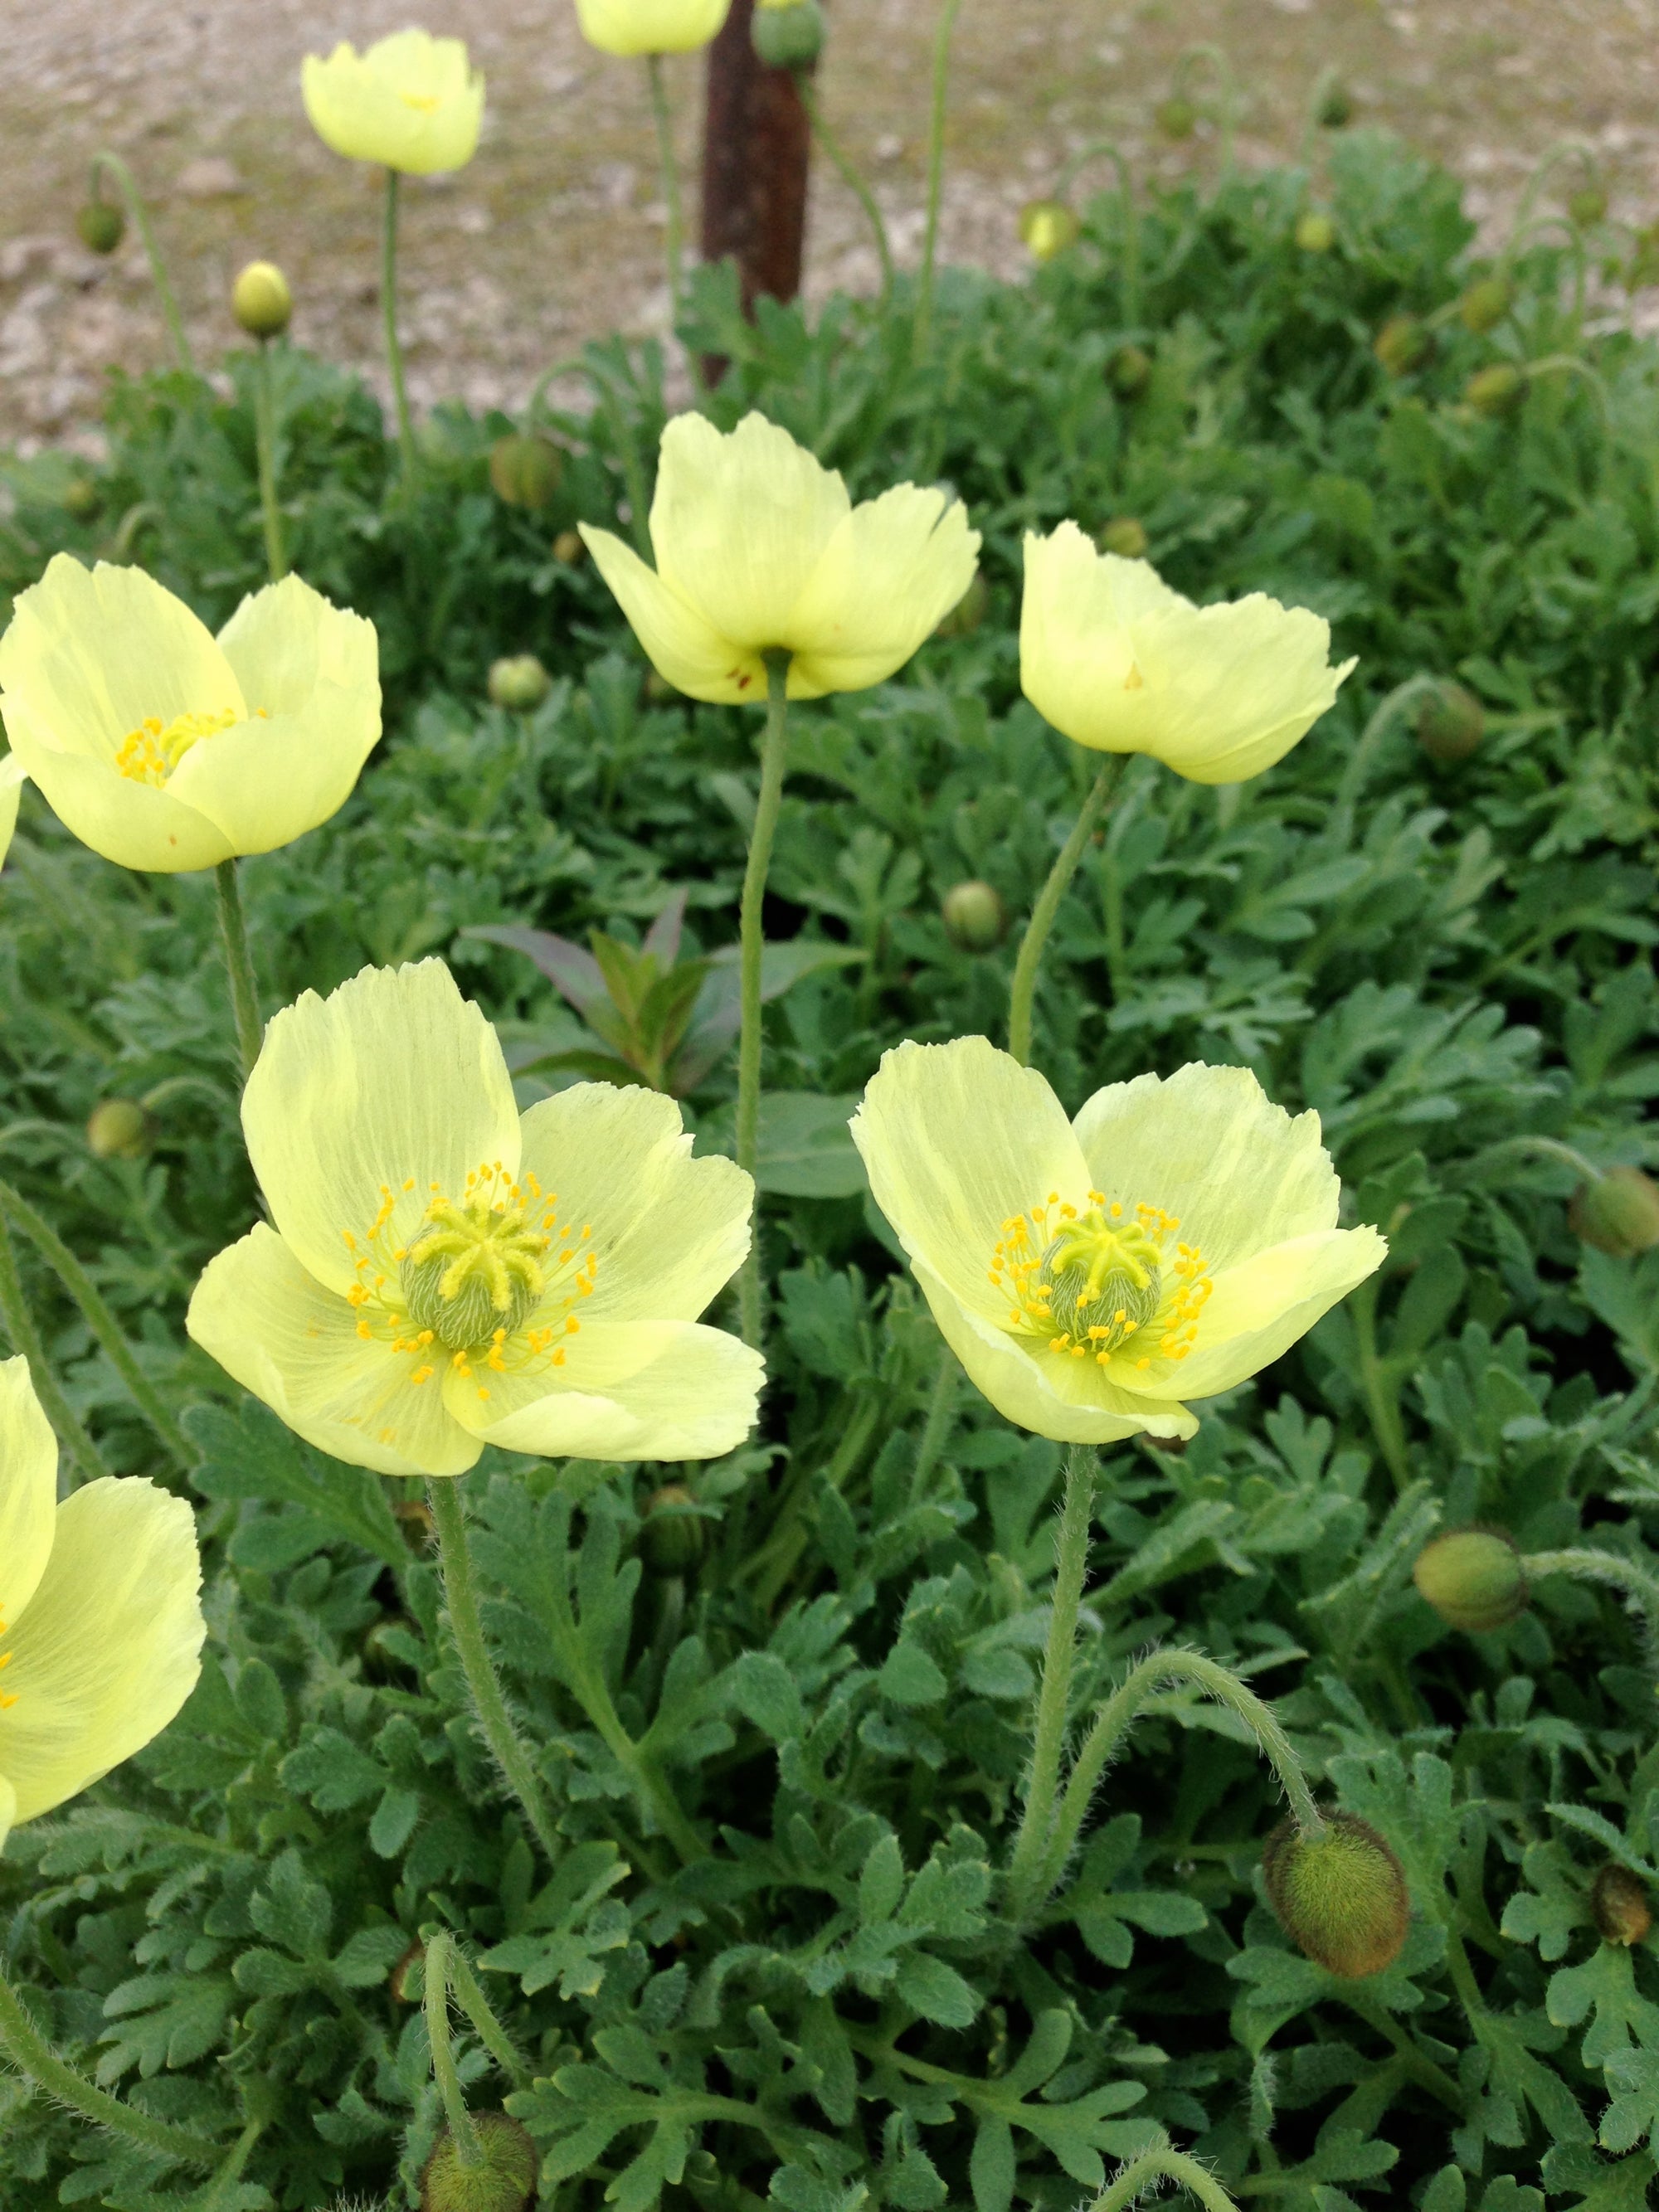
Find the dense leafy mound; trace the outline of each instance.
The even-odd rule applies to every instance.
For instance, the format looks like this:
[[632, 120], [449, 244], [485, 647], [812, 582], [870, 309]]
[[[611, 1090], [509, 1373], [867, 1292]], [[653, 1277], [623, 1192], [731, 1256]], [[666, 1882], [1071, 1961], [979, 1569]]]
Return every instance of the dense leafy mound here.
[[[1410, 1570], [1437, 1525], [1510, 1530], [1524, 1550], [1589, 1541], [1651, 1568], [1659, 1266], [1582, 1247], [1565, 1218], [1574, 1170], [1516, 1137], [1562, 1139], [1595, 1160], [1654, 1156], [1654, 613], [1659, 604], [1659, 352], [1620, 334], [1586, 337], [1570, 303], [1570, 256], [1529, 252], [1512, 308], [1482, 337], [1449, 313], [1471, 270], [1451, 181], [1375, 137], [1339, 144], [1329, 183], [1338, 241], [1328, 252], [1293, 240], [1309, 181], [1265, 176], [1144, 210], [1127, 307], [1123, 210], [1104, 201], [1081, 240], [1028, 289], [955, 277], [915, 367], [903, 319], [835, 303], [817, 326], [764, 307], [744, 327], [716, 277], [698, 294], [704, 341], [733, 368], [709, 404], [721, 423], [762, 405], [865, 490], [904, 477], [949, 480], [986, 533], [989, 608], [978, 629], [932, 643], [901, 681], [797, 719], [768, 933], [805, 953], [769, 1030], [769, 1085], [849, 1102], [900, 1036], [1000, 1036], [1011, 950], [957, 950], [937, 916], [941, 895], [979, 876], [1029, 909], [1088, 770], [1018, 697], [1019, 532], [1137, 518], [1169, 580], [1201, 599], [1262, 588], [1330, 616], [1362, 661], [1335, 709], [1277, 770], [1218, 793], [1133, 763], [1051, 941], [1036, 1059], [1073, 1108], [1100, 1083], [1196, 1057], [1247, 1063], [1291, 1108], [1316, 1108], [1385, 1269], [1257, 1385], [1208, 1410], [1185, 1455], [1122, 1446], [1106, 1458], [1080, 1697], [1091, 1707], [1155, 1640], [1204, 1649], [1273, 1698], [1323, 1794], [1384, 1834], [1405, 1863], [1414, 1919], [1385, 1973], [1340, 1981], [1280, 1934], [1264, 1900], [1275, 1791], [1243, 1730], [1183, 1690], [1158, 1699], [1108, 1777], [1097, 1819], [1029, 1944], [998, 1918], [1045, 1626], [1057, 1449], [1012, 1432], [943, 1367], [936, 1333], [837, 1135], [847, 1107], [775, 1113], [764, 1175], [775, 1382], [751, 1445], [689, 1473], [691, 1514], [641, 1533], [658, 1470], [553, 1469], [495, 1455], [466, 1483], [489, 1626], [569, 1841], [555, 1868], [540, 1862], [490, 1772], [452, 1652], [414, 1491], [311, 1455], [185, 1345], [183, 1301], [204, 1261], [252, 1217], [206, 880], [123, 878], [68, 842], [28, 801], [0, 896], [0, 1164], [92, 1267], [146, 1375], [185, 1416], [210, 1564], [213, 1661], [182, 1720], [75, 1808], [13, 1838], [0, 1878], [8, 1947], [43, 2026], [137, 2103], [227, 2139], [259, 2124], [243, 2181], [217, 2202], [246, 2209], [331, 2204], [343, 2190], [410, 2200], [439, 2118], [409, 1954], [423, 1930], [459, 1935], [523, 2051], [519, 2090], [470, 2039], [461, 2065], [480, 2104], [507, 2100], [544, 2154], [544, 2203], [1061, 2209], [1163, 2127], [1240, 2197], [1310, 2212], [1412, 2203], [1427, 2212], [1627, 2212], [1646, 2202], [1659, 2126], [1659, 1978], [1650, 1946], [1605, 1942], [1589, 1885], [1609, 1861], [1659, 1884], [1654, 1654], [1615, 1596], [1547, 1577], [1513, 1624], [1478, 1638], [1447, 1631], [1414, 1592]], [[684, 952], [729, 945], [753, 795], [752, 721], [662, 694], [590, 570], [549, 550], [578, 519], [641, 513], [662, 415], [658, 364], [605, 352], [592, 416], [556, 418], [569, 450], [556, 507], [534, 517], [491, 495], [488, 450], [506, 425], [446, 410], [432, 426], [428, 490], [410, 507], [387, 499], [388, 452], [370, 399], [323, 364], [283, 356], [283, 471], [297, 567], [381, 631], [391, 733], [355, 800], [330, 827], [245, 871], [267, 1002], [434, 949], [514, 1040], [531, 1092], [596, 1042], [517, 951], [459, 933], [526, 923], [635, 942], [678, 889]], [[5, 580], [19, 588], [58, 544], [141, 560], [211, 618], [263, 579], [246, 391], [221, 398], [177, 377], [121, 386], [112, 404], [113, 458], [93, 484], [61, 458], [14, 466]], [[194, 2184], [0, 2082], [0, 2190], [9, 2203], [185, 2202]], [[73, 1402], [114, 1464], [185, 1483], [53, 1279], [19, 1254]], [[1437, 768], [1412, 741], [1408, 716], [1361, 728], [1390, 689], [1420, 673], [1456, 677], [1483, 701], [1486, 735], [1472, 759]], [[570, 1686], [605, 1686], [708, 1848], [684, 1866]], [[141, 1158], [92, 1158], [81, 1125], [100, 1098], [149, 1101], [153, 1140]], [[477, 703], [495, 655], [533, 650], [558, 679], [533, 714]], [[1392, 315], [1440, 318], [1418, 368], [1389, 375], [1371, 349]], [[1498, 361], [1546, 366], [1490, 417], [1460, 402], [1468, 377]], [[712, 1144], [730, 1121], [726, 1062], [696, 1077], [688, 1110]]]

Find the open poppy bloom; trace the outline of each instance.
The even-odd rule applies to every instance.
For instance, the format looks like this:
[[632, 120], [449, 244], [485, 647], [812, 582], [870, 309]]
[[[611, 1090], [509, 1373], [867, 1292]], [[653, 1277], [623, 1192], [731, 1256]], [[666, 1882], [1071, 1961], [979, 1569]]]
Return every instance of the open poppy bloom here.
[[729, 12], [730, 0], [575, 0], [582, 34], [593, 46], [616, 56], [625, 57], [693, 51], [708, 44], [721, 30]]
[[307, 56], [302, 63], [301, 89], [307, 116], [319, 136], [336, 154], [414, 175], [457, 170], [471, 161], [478, 143], [484, 96], [484, 79], [471, 67], [465, 42], [410, 28], [381, 39], [359, 55], [350, 44], [342, 40], [329, 57]]

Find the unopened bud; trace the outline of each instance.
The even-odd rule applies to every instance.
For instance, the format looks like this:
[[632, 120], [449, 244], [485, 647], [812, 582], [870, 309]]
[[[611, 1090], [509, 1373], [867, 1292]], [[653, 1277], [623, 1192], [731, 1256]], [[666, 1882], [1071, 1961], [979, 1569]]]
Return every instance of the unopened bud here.
[[547, 508], [556, 494], [562, 475], [562, 455], [558, 447], [543, 437], [514, 433], [504, 435], [495, 441], [489, 454], [489, 472], [492, 489], [504, 503], [534, 512]]
[[1512, 1540], [1500, 1531], [1468, 1528], [1439, 1535], [1425, 1548], [1413, 1566], [1413, 1577], [1419, 1594], [1448, 1626], [1469, 1634], [1490, 1633], [1511, 1623], [1527, 1608], [1529, 1590], [1520, 1555]]
[[817, 59], [824, 42], [824, 18], [817, 0], [758, 0], [751, 19], [750, 33], [754, 51], [764, 66], [792, 70], [809, 66]]
[[1317, 253], [1328, 252], [1336, 242], [1337, 230], [1334, 219], [1323, 210], [1309, 210], [1299, 217], [1295, 228], [1295, 243], [1301, 251]]
[[1433, 349], [1432, 334], [1418, 317], [1404, 313], [1390, 318], [1380, 329], [1372, 344], [1375, 357], [1389, 375], [1402, 376], [1421, 365]]
[[1043, 199], [1028, 203], [1022, 210], [1019, 217], [1020, 237], [1035, 260], [1042, 264], [1054, 259], [1076, 240], [1081, 226], [1073, 209], [1060, 201]]
[[1472, 283], [1461, 297], [1458, 308], [1460, 319], [1471, 334], [1486, 335], [1500, 323], [1509, 313], [1515, 296], [1513, 285], [1504, 276], [1491, 275]]
[[579, 532], [572, 529], [559, 532], [552, 541], [551, 550], [554, 559], [565, 566], [574, 567], [580, 565], [586, 555], [586, 544]]
[[232, 295], [233, 313], [237, 323], [246, 333], [263, 339], [276, 337], [286, 330], [291, 319], [293, 304], [289, 286], [282, 270], [271, 262], [258, 259], [245, 266], [235, 280]]
[[418, 1556], [428, 1552], [434, 1546], [436, 1533], [435, 1519], [429, 1506], [420, 1499], [394, 1502], [392, 1511], [410, 1550]]
[[1604, 1941], [1628, 1948], [1642, 1942], [1651, 1929], [1653, 1916], [1646, 1887], [1636, 1875], [1617, 1863], [1604, 1864], [1593, 1879], [1590, 1894], [1591, 1914]]
[[1100, 531], [1098, 541], [1101, 550], [1125, 558], [1136, 560], [1144, 558], [1148, 550], [1149, 539], [1145, 526], [1139, 519], [1131, 515], [1110, 519]]
[[1191, 101], [1181, 96], [1171, 96], [1160, 102], [1154, 110], [1154, 121], [1160, 134], [1173, 143], [1191, 138], [1198, 120], [1198, 112]]
[[1310, 1838], [1287, 1820], [1267, 1839], [1262, 1869], [1270, 1901], [1285, 1932], [1306, 1956], [1342, 1978], [1357, 1979], [1382, 1971], [1398, 1957], [1408, 1930], [1411, 1905], [1402, 1869], [1395, 1853], [1375, 1829], [1355, 1815], [1327, 1814], [1322, 1835]]
[[1465, 404], [1485, 418], [1497, 420], [1514, 414], [1524, 399], [1528, 382], [1524, 372], [1513, 364], [1500, 362], [1474, 373], [1467, 381], [1462, 396]]
[[76, 216], [76, 228], [83, 244], [91, 251], [105, 257], [112, 254], [121, 245], [125, 231], [125, 216], [118, 205], [94, 198], [82, 205]]
[[485, 2157], [481, 2166], [463, 2166], [455, 2140], [447, 2130], [441, 2135], [422, 2174], [420, 2212], [526, 2212], [538, 2189], [538, 2158], [528, 2131], [504, 2112], [483, 2112], [471, 2115], [471, 2123]]
[[410, 1989], [410, 1976], [415, 1966], [425, 1963], [425, 1945], [417, 1940], [411, 1942], [391, 1970], [387, 1982], [388, 1991], [393, 2002], [400, 2005], [415, 2002]]
[[142, 1104], [124, 1098], [101, 1101], [88, 1117], [86, 1131], [88, 1146], [95, 1158], [137, 1159], [144, 1156], [152, 1149], [155, 1131], [153, 1118]]
[[100, 513], [103, 501], [102, 489], [95, 477], [78, 473], [70, 478], [62, 495], [62, 504], [69, 514], [77, 520], [90, 520]]
[[1423, 696], [1416, 714], [1415, 728], [1419, 746], [1430, 758], [1443, 766], [1457, 765], [1469, 758], [1478, 749], [1484, 737], [1485, 711], [1480, 700], [1465, 686], [1451, 679], [1439, 679]]
[[1568, 1207], [1568, 1224], [1583, 1243], [1618, 1259], [1632, 1257], [1659, 1246], [1659, 1187], [1642, 1170], [1632, 1165], [1615, 1165], [1574, 1193]]
[[982, 574], [976, 571], [963, 597], [937, 624], [933, 635], [942, 638], [957, 638], [971, 635], [981, 627], [989, 606], [989, 588]]
[[1607, 210], [1607, 198], [1605, 191], [1599, 185], [1585, 185], [1570, 193], [1566, 205], [1571, 222], [1579, 228], [1591, 228], [1603, 220]]
[[1340, 81], [1333, 81], [1325, 86], [1315, 106], [1315, 120], [1320, 127], [1329, 130], [1343, 129], [1352, 120], [1354, 107], [1352, 96], [1347, 87]]
[[1127, 344], [1117, 349], [1108, 364], [1107, 375], [1113, 390], [1121, 398], [1131, 398], [1138, 396], [1144, 391], [1150, 378], [1152, 364], [1149, 355], [1139, 345]]
[[488, 696], [494, 704], [510, 710], [526, 713], [532, 711], [546, 699], [551, 688], [551, 679], [545, 667], [533, 653], [525, 653], [497, 659], [490, 666], [488, 678]]
[[1009, 927], [1006, 904], [994, 886], [980, 879], [971, 879], [952, 885], [941, 901], [941, 914], [948, 933], [957, 948], [976, 953], [990, 951], [1003, 942]]
[[664, 1485], [647, 1500], [639, 1550], [650, 1572], [664, 1578], [693, 1571], [702, 1558], [706, 1542], [703, 1519], [696, 1512], [693, 1494], [682, 1485]]

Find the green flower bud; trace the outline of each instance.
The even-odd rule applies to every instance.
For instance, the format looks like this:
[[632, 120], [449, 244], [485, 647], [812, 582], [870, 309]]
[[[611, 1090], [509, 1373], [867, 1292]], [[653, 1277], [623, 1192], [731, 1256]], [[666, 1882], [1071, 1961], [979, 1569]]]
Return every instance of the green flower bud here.
[[1525, 1610], [1530, 1594], [1519, 1553], [1511, 1540], [1499, 1530], [1468, 1528], [1445, 1533], [1433, 1540], [1418, 1558], [1412, 1573], [1419, 1593], [1448, 1626], [1470, 1634], [1489, 1633], [1510, 1624]]
[[1513, 363], [1499, 362], [1476, 372], [1467, 380], [1462, 395], [1464, 403], [1484, 418], [1497, 420], [1513, 415], [1524, 401], [1527, 386], [1526, 374]]
[[1148, 550], [1149, 538], [1144, 526], [1136, 517], [1124, 516], [1110, 519], [1099, 532], [1098, 542], [1101, 550], [1128, 559], [1143, 559]]
[[1426, 756], [1442, 766], [1456, 765], [1467, 760], [1478, 750], [1484, 734], [1484, 708], [1479, 698], [1465, 686], [1451, 679], [1441, 679], [1421, 698], [1414, 725], [1419, 743]]
[[1607, 194], [1600, 186], [1592, 185], [1580, 187], [1570, 194], [1566, 204], [1570, 219], [1578, 228], [1590, 228], [1601, 222], [1606, 215], [1607, 208]]
[[1417, 316], [1401, 313], [1389, 319], [1378, 331], [1371, 347], [1375, 356], [1389, 375], [1403, 376], [1424, 363], [1434, 347], [1432, 334]]
[[98, 515], [103, 502], [102, 489], [96, 478], [88, 475], [77, 473], [70, 479], [62, 496], [62, 503], [66, 511], [77, 520], [88, 520]]
[[1323, 1834], [1316, 1839], [1304, 1836], [1289, 1820], [1273, 1832], [1264, 1851], [1263, 1873], [1270, 1900], [1285, 1931], [1305, 1955], [1341, 1978], [1356, 1979], [1382, 1971], [1400, 1955], [1409, 1927], [1410, 1906], [1402, 1867], [1390, 1846], [1370, 1824], [1351, 1814], [1327, 1814]]
[[1659, 1187], [1638, 1167], [1618, 1164], [1574, 1193], [1568, 1207], [1568, 1224], [1581, 1241], [1618, 1259], [1632, 1257], [1659, 1246]]
[[1495, 274], [1476, 280], [1465, 291], [1459, 301], [1459, 316], [1465, 327], [1474, 335], [1486, 335], [1497, 326], [1509, 313], [1515, 296], [1513, 285], [1506, 279]]
[[435, 1520], [428, 1505], [420, 1499], [395, 1502], [392, 1509], [409, 1549], [417, 1556], [423, 1556], [435, 1547]]
[[509, 434], [497, 440], [489, 453], [489, 471], [492, 489], [504, 503], [534, 512], [544, 510], [556, 496], [562, 476], [563, 457], [559, 448], [543, 437], [528, 434]]
[[232, 295], [233, 312], [238, 325], [249, 334], [265, 340], [286, 331], [291, 319], [293, 302], [289, 283], [281, 270], [270, 261], [256, 260], [245, 266], [235, 280]]
[[1171, 96], [1160, 102], [1154, 110], [1154, 121], [1160, 134], [1173, 143], [1191, 138], [1198, 120], [1198, 111], [1191, 101], [1181, 96]]
[[471, 2116], [484, 2154], [483, 2165], [470, 2168], [461, 2164], [455, 2140], [446, 2130], [440, 2138], [422, 2175], [421, 2212], [526, 2212], [537, 2191], [538, 2161], [533, 2142], [523, 2126], [501, 2112], [482, 2112]]
[[751, 18], [751, 40], [755, 52], [765, 66], [791, 70], [811, 65], [819, 57], [824, 40], [824, 19], [817, 0], [759, 0]]
[[1336, 242], [1337, 230], [1333, 217], [1321, 210], [1309, 210], [1298, 218], [1295, 229], [1295, 243], [1301, 251], [1316, 253], [1322, 253], [1329, 251]]
[[1074, 211], [1061, 202], [1045, 199], [1027, 203], [1019, 215], [1019, 234], [1034, 259], [1043, 264], [1054, 259], [1076, 240], [1081, 226]]
[[1122, 398], [1136, 398], [1145, 390], [1151, 375], [1152, 362], [1147, 353], [1138, 345], [1127, 344], [1118, 349], [1108, 364], [1107, 376], [1113, 390]]
[[552, 557], [562, 565], [574, 568], [580, 564], [586, 555], [586, 544], [580, 533], [574, 529], [559, 532], [551, 543]]
[[1354, 104], [1350, 90], [1340, 81], [1334, 81], [1326, 86], [1315, 108], [1315, 120], [1320, 127], [1329, 130], [1343, 129], [1353, 119]]
[[933, 635], [941, 638], [957, 638], [971, 635], [980, 628], [988, 610], [989, 591], [982, 574], [976, 571], [963, 597], [937, 624]]
[[392, 1967], [387, 1979], [388, 1991], [394, 2003], [401, 2005], [415, 2002], [409, 1987], [412, 1970], [418, 1964], [424, 1966], [425, 1945], [417, 1940], [410, 1943]]
[[534, 654], [525, 653], [497, 659], [490, 666], [488, 678], [488, 694], [493, 704], [518, 712], [532, 712], [547, 698], [551, 688], [551, 679], [544, 666]]
[[706, 1545], [705, 1523], [695, 1510], [694, 1496], [684, 1485], [670, 1484], [659, 1488], [647, 1501], [639, 1549], [650, 1572], [664, 1578], [690, 1573], [700, 1564]]
[[118, 1098], [100, 1102], [89, 1116], [86, 1130], [88, 1146], [95, 1158], [136, 1159], [146, 1156], [153, 1147], [156, 1128], [153, 1118], [142, 1103]]
[[95, 198], [84, 204], [76, 214], [76, 228], [83, 244], [91, 251], [105, 257], [114, 253], [122, 242], [125, 230], [125, 216], [120, 206]]
[[1601, 1867], [1593, 1881], [1590, 1893], [1591, 1914], [1604, 1941], [1628, 1948], [1644, 1941], [1652, 1925], [1652, 1912], [1646, 1887], [1634, 1874], [1620, 1865], [1610, 1863]]
[[952, 885], [941, 901], [941, 914], [951, 940], [960, 949], [979, 954], [995, 949], [1006, 939], [1009, 920], [1005, 902], [994, 886], [981, 880], [971, 879]]

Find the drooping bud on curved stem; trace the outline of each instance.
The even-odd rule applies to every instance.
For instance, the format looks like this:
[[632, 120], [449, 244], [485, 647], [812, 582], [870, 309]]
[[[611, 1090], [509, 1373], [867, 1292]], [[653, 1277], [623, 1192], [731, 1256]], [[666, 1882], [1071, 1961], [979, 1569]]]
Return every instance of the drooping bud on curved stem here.
[[[113, 181], [138, 232], [149, 266], [151, 277], [179, 368], [187, 374], [194, 373], [193, 359], [173, 289], [154, 234], [147, 208], [127, 163], [118, 155], [106, 149], [93, 156], [91, 166], [91, 201], [98, 204], [100, 175], [107, 175]], [[112, 251], [113, 246], [98, 250]]]
[[1528, 1580], [1517, 1547], [1507, 1535], [1497, 1530], [1470, 1528], [1449, 1532], [1435, 1538], [1419, 1555], [1412, 1571], [1419, 1592], [1448, 1626], [1469, 1633], [1487, 1633], [1510, 1624], [1526, 1609], [1528, 1595]]
[[476, 2114], [471, 2125], [481, 2154], [477, 2165], [469, 2164], [462, 2155], [460, 2137], [449, 2132], [441, 2136], [422, 2174], [421, 2212], [527, 2212], [537, 2191], [538, 2160], [532, 2139], [523, 2126], [503, 2112], [490, 2112]]
[[1650, 1656], [1659, 1659], [1659, 1580], [1649, 1570], [1620, 1553], [1585, 1546], [1523, 1555], [1520, 1564], [1529, 1579], [1535, 1582], [1553, 1574], [1564, 1574], [1577, 1581], [1598, 1583], [1620, 1591], [1626, 1601], [1627, 1608], [1641, 1620]]
[[1340, 1811], [1327, 1816], [1322, 1835], [1310, 1836], [1286, 1820], [1272, 1835], [1264, 1852], [1263, 1874], [1270, 1900], [1285, 1931], [1305, 1955], [1343, 1979], [1358, 1979], [1384, 1970], [1398, 1957], [1409, 1929], [1410, 1903], [1402, 1867], [1392, 1848], [1370, 1823]]
[[1481, 701], [1463, 684], [1441, 678], [1421, 699], [1414, 722], [1419, 744], [1427, 757], [1441, 766], [1456, 766], [1472, 757], [1479, 748], [1485, 732], [1485, 711]]
[[1239, 2212], [1235, 2201], [1201, 2162], [1176, 2149], [1165, 2136], [1146, 2148], [1124, 2166], [1085, 2212], [1128, 2212], [1150, 2196], [1158, 2180], [1174, 2181], [1208, 2212]]
[[1594, 1878], [1590, 1892], [1591, 1914], [1604, 1941], [1627, 1948], [1644, 1941], [1652, 1926], [1653, 1914], [1647, 1887], [1632, 1871], [1612, 1863], [1601, 1866]]
[[1630, 1164], [1615, 1165], [1582, 1184], [1568, 1203], [1568, 1225], [1583, 1243], [1615, 1258], [1631, 1258], [1659, 1246], [1659, 1187], [1642, 1170]]

